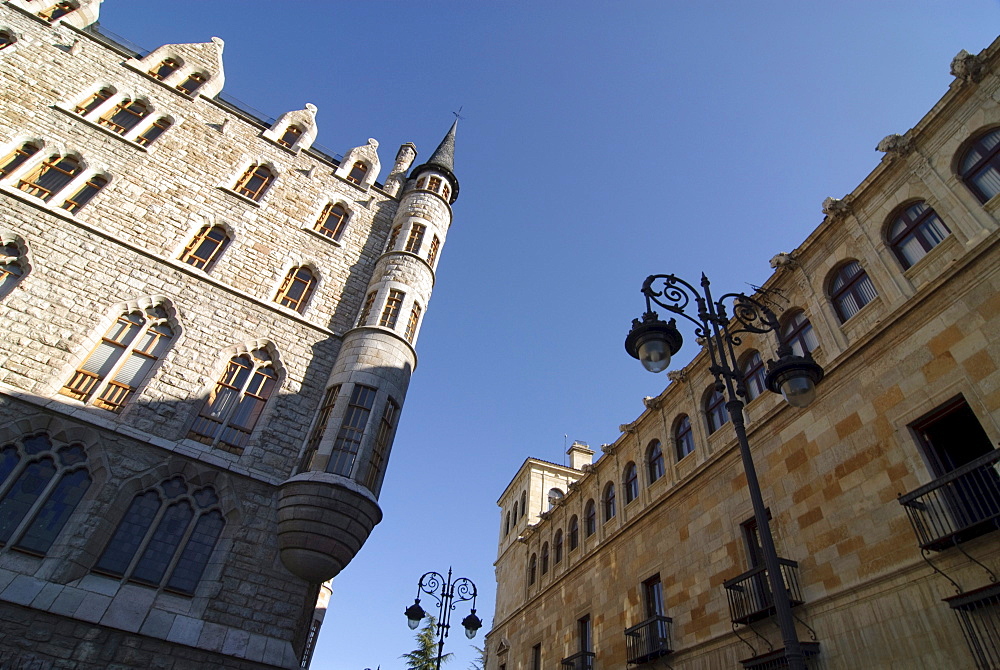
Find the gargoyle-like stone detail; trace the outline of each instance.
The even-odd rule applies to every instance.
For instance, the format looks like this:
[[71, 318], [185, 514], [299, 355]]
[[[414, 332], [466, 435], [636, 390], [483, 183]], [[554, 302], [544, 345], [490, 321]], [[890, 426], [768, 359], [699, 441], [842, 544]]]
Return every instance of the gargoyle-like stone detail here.
[[910, 139], [906, 135], [894, 134], [890, 134], [883, 138], [877, 145], [876, 150], [887, 154], [898, 155], [903, 155], [909, 152], [912, 147]]
[[551, 511], [544, 511], [540, 513], [539, 514], [539, 518], [542, 520], [547, 520], [551, 515]]
[[963, 49], [952, 60], [950, 66], [950, 73], [958, 79], [969, 82], [977, 82], [981, 79], [983, 72], [983, 65], [982, 60], [979, 56], [971, 54]]
[[[601, 451], [606, 454], [611, 455], [615, 454], [616, 446], [613, 444], [601, 444]], [[624, 430], [621, 432], [625, 432]], [[624, 427], [619, 427], [622, 428]]]
[[[619, 431], [626, 434], [632, 434], [635, 430], [635, 426], [632, 422], [627, 424], [621, 424], [619, 427]], [[608, 445], [602, 445], [603, 450]]]
[[822, 210], [824, 214], [833, 219], [843, 216], [850, 211], [850, 205], [846, 200], [829, 197], [822, 202]]
[[581, 471], [585, 473], [589, 473], [594, 470], [594, 465], [592, 464], [585, 464], [581, 467]]
[[[575, 491], [579, 489], [580, 485], [578, 481], [573, 481], [568, 483], [567, 487], [569, 491]], [[583, 467], [587, 467], [586, 465]], [[560, 503], [562, 502], [561, 500]]]
[[786, 268], [791, 268], [797, 266], [798, 264], [796, 260], [790, 253], [784, 252], [780, 252], [771, 258], [769, 262], [771, 268], [778, 270]]
[[686, 373], [682, 370], [674, 370], [672, 371], [668, 371], [667, 374], [668, 379], [672, 382], [679, 383], [683, 383], [687, 382], [688, 378]]
[[643, 397], [643, 403], [646, 408], [653, 410], [658, 409], [661, 404], [660, 398], [656, 398], [649, 396]]

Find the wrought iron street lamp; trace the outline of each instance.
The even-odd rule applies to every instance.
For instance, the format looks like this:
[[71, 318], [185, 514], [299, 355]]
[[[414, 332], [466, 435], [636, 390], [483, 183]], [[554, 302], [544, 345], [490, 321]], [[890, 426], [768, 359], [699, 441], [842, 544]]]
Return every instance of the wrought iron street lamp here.
[[447, 579], [437, 572], [427, 572], [419, 579], [417, 596], [414, 602], [405, 611], [410, 629], [416, 629], [421, 621], [427, 614], [420, 605], [420, 594], [425, 593], [435, 598], [438, 606], [437, 628], [438, 640], [438, 651], [435, 668], [440, 669], [444, 643], [450, 627], [451, 613], [455, 608], [455, 603], [472, 600], [471, 613], [463, 619], [461, 623], [468, 639], [473, 639], [483, 624], [476, 614], [476, 604], [477, 590], [475, 584], [469, 579], [462, 577], [452, 580], [452, 569], [449, 568]]
[[[745, 382], [739, 368], [735, 348], [742, 343], [741, 334], [774, 332], [778, 335], [777, 360], [768, 360], [765, 384], [770, 391], [782, 394], [787, 402], [794, 407], [806, 407], [816, 396], [815, 386], [823, 377], [823, 369], [813, 361], [808, 351], [802, 356], [795, 356], [789, 344], [781, 340], [779, 323], [773, 312], [763, 303], [744, 294], [725, 294], [715, 301], [712, 297], [708, 278], [702, 274], [701, 291], [675, 275], [653, 275], [648, 277], [641, 288], [647, 304], [641, 321], [636, 318], [625, 342], [626, 351], [652, 372], [664, 371], [683, 343], [674, 318], [664, 323], [653, 309], [653, 304], [694, 323], [695, 335], [709, 352], [711, 372], [715, 378], [716, 390], [727, 395], [726, 407], [734, 427], [746, 475], [777, 619], [784, 643], [787, 666], [790, 670], [805, 670], [805, 660], [795, 627], [789, 595], [783, 578], [746, 433], [742, 398], [747, 397]], [[697, 317], [689, 316], [685, 311], [693, 303], [697, 310]], [[727, 313], [726, 302], [732, 302], [732, 317]]]

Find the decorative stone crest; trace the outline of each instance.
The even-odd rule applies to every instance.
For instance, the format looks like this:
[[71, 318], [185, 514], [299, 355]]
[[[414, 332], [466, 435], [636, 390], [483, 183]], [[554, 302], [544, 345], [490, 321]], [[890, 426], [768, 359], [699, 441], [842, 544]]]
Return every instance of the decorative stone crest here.
[[982, 78], [983, 72], [983, 65], [982, 60], [979, 56], [971, 54], [963, 49], [952, 60], [950, 66], [950, 73], [958, 79], [968, 82], [977, 82]]

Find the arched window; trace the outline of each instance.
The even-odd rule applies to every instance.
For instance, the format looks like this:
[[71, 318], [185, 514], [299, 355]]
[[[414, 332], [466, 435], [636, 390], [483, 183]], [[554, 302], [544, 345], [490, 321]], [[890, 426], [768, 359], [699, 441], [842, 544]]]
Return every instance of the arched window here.
[[602, 497], [605, 523], [615, 517], [616, 513], [616, 495], [614, 483], [609, 482], [605, 488], [603, 498]]
[[69, 1], [61, 1], [38, 13], [40, 18], [51, 23], [65, 15], [77, 9], [77, 5]]
[[328, 203], [321, 214], [314, 228], [314, 230], [326, 236], [331, 239], [339, 241], [344, 230], [348, 219], [348, 214], [345, 208], [340, 204]]
[[208, 445], [218, 445], [229, 450], [243, 450], [277, 382], [278, 376], [269, 354], [261, 348], [248, 353], [234, 356], [210, 395], [190, 430], [188, 437]]
[[394, 329], [396, 325], [400, 311], [405, 295], [403, 291], [396, 289], [390, 289], [388, 297], [379, 321], [379, 326]]
[[562, 561], [563, 553], [563, 533], [561, 529], [558, 529], [555, 534], [553, 545], [553, 555], [554, 564], [558, 564]]
[[166, 58], [155, 68], [149, 71], [149, 75], [158, 80], [164, 80], [176, 71], [181, 65], [179, 61], [173, 58]]
[[593, 535], [596, 531], [596, 506], [594, 500], [591, 499], [587, 502], [584, 514], [585, 532], [588, 537]]
[[800, 356], [804, 356], [806, 352], [812, 352], [819, 344], [811, 324], [803, 310], [797, 309], [785, 315], [781, 322], [781, 339], [791, 347], [794, 354]]
[[686, 415], [682, 415], [675, 423], [674, 436], [676, 446], [677, 460], [679, 461], [689, 454], [693, 452], [695, 446], [690, 418]]
[[549, 565], [549, 545], [547, 542], [543, 544], [541, 552], [541, 574], [545, 575], [548, 571]]
[[28, 553], [43, 556], [49, 550], [91, 484], [91, 479], [86, 466], [87, 457], [83, 445], [78, 443], [62, 446], [54, 445], [47, 433], [37, 433], [0, 446], [0, 546], [9, 545]]
[[154, 306], [123, 313], [112, 325], [60, 392], [71, 397], [117, 413], [131, 398], [139, 387], [148, 377], [157, 363], [169, 350], [174, 334], [168, 323], [165, 309], [161, 306]]
[[416, 332], [422, 310], [419, 304], [414, 303], [412, 307], [411, 312], [404, 335], [405, 339], [409, 342], [412, 343]]
[[186, 80], [176, 87], [180, 92], [186, 95], [191, 95], [195, 92], [208, 80], [208, 76], [202, 73], [196, 72], [189, 75]]
[[758, 397], [766, 389], [765, 384], [765, 368], [759, 352], [755, 351], [745, 356], [740, 366], [740, 370], [746, 392], [746, 401], [748, 402]]
[[440, 240], [438, 236], [434, 235], [428, 252], [427, 261], [429, 265], [433, 266], [435, 262], [440, 249]]
[[518, 503], [516, 500], [513, 507], [513, 520], [514, 524], [516, 524], [518, 519], [519, 514], [518, 513]]
[[405, 246], [405, 251], [418, 254], [425, 234], [426, 228], [423, 224], [414, 224], [411, 229], [407, 242]]
[[877, 293], [870, 279], [862, 268], [858, 261], [852, 260], [841, 266], [834, 275], [830, 283], [830, 296], [841, 322], [845, 322], [853, 316], [876, 297]]
[[639, 492], [637, 471], [635, 464], [631, 462], [626, 465], [624, 473], [623, 485], [626, 505], [630, 503], [638, 497]]
[[361, 481], [362, 485], [377, 495], [379, 491], [384, 467], [392, 440], [396, 423], [400, 408], [396, 401], [390, 397], [386, 401], [376, 434], [371, 456], [365, 476]]
[[303, 134], [303, 129], [299, 126], [291, 123], [285, 130], [282, 136], [277, 141], [278, 143], [287, 148], [292, 148], [293, 146]]
[[650, 483], [655, 482], [665, 474], [665, 467], [661, 444], [659, 440], [653, 440], [648, 444], [646, 458], [648, 479]]
[[197, 268], [206, 271], [210, 269], [222, 254], [229, 243], [228, 235], [223, 227], [204, 225], [188, 244], [180, 256], [180, 260]]
[[346, 178], [346, 179], [352, 183], [360, 185], [364, 179], [368, 171], [368, 166], [359, 160], [358, 162], [355, 162]]
[[76, 192], [67, 198], [60, 207], [70, 212], [75, 213], [89, 202], [108, 183], [108, 179], [102, 175], [95, 174], [88, 179]]
[[8, 30], [0, 30], [0, 51], [14, 44], [16, 40], [12, 32]]
[[579, 544], [579, 521], [577, 516], [573, 515], [570, 520], [569, 525], [569, 548], [571, 551], [577, 548]]
[[238, 182], [235, 189], [236, 192], [255, 201], [259, 201], [263, 196], [269, 186], [274, 179], [274, 174], [268, 166], [260, 164], [256, 164], [250, 166]]
[[211, 486], [193, 488], [179, 475], [136, 495], [96, 564], [93, 571], [188, 595], [194, 593], [225, 524], [216, 492]]
[[28, 159], [39, 151], [39, 147], [31, 142], [27, 142], [22, 145], [6, 156], [0, 162], [0, 178], [9, 176]]
[[706, 396], [705, 403], [705, 411], [708, 427], [708, 433], [711, 434], [720, 428], [729, 421], [729, 417], [728, 412], [725, 406], [725, 401], [721, 392], [714, 389], [711, 393]]
[[14, 240], [0, 245], [0, 299], [8, 294], [26, 273], [26, 265], [24, 257], [24, 251]]
[[558, 488], [551, 488], [548, 492], [548, 509], [552, 509], [564, 496], [564, 494], [562, 490]]
[[949, 235], [950, 231], [934, 210], [923, 201], [919, 201], [908, 206], [891, 224], [888, 231], [888, 242], [904, 269], [909, 268]]
[[134, 139], [137, 143], [143, 146], [148, 146], [161, 136], [165, 131], [171, 127], [172, 123], [167, 117], [159, 117], [152, 125]]
[[146, 103], [140, 100], [125, 99], [119, 103], [97, 122], [121, 135], [125, 134], [134, 127], [149, 114], [149, 109]]
[[309, 266], [299, 266], [291, 269], [282, 283], [275, 297], [275, 301], [279, 304], [293, 309], [300, 313], [304, 312], [309, 299], [318, 281]]
[[353, 470], [356, 457], [358, 453], [377, 394], [377, 390], [373, 387], [355, 384], [353, 388], [347, 410], [333, 446], [333, 450], [327, 466], [327, 472], [346, 477], [350, 477]]
[[509, 534], [511, 522], [511, 516], [510, 511], [506, 511], [506, 516], [504, 534], [505, 536]]
[[56, 154], [45, 161], [30, 174], [18, 182], [19, 189], [47, 202], [52, 198], [54, 194], [63, 188], [82, 172], [82, 167], [80, 161], [72, 157], [62, 157]]
[[74, 109], [75, 113], [85, 116], [89, 114], [99, 107], [113, 96], [115, 92], [111, 87], [103, 87], [91, 95], [80, 102]]
[[528, 582], [529, 586], [534, 585], [536, 580], [537, 562], [537, 556], [533, 553], [529, 559], [528, 576]]
[[521, 515], [523, 516], [527, 514], [526, 491], [522, 491], [520, 500], [521, 506]]
[[966, 151], [959, 164], [959, 174], [962, 180], [981, 202], [985, 203], [1000, 192], [1000, 129], [995, 129], [984, 134], [975, 140]]

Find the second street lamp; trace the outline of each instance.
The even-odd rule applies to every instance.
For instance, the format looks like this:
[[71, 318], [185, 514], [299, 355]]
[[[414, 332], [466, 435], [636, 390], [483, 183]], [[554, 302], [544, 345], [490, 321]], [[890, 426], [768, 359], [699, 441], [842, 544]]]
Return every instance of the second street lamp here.
[[[710, 359], [709, 370], [714, 377], [716, 390], [727, 394], [726, 408], [734, 427], [746, 476], [777, 620], [782, 635], [787, 666], [790, 670], [805, 670], [805, 660], [791, 611], [791, 602], [782, 574], [746, 433], [742, 398], [747, 397], [745, 382], [739, 370], [735, 347], [741, 345], [741, 334], [780, 333], [780, 325], [773, 312], [763, 303], [744, 294], [726, 294], [713, 301], [708, 278], [703, 273], [700, 290], [674, 275], [650, 275], [641, 287], [647, 304], [641, 321], [636, 318], [625, 342], [627, 352], [642, 363], [647, 370], [658, 372], [665, 370], [672, 355], [678, 352], [683, 341], [674, 320], [663, 322], [653, 310], [654, 304], [695, 324], [695, 335], [708, 351]], [[815, 386], [823, 377], [823, 369], [813, 361], [808, 352], [798, 357], [779, 336], [776, 361], [769, 359], [765, 385], [772, 392], [781, 393], [789, 404], [795, 407], [806, 407], [816, 396]], [[695, 318], [684, 310], [693, 302], [698, 313]], [[727, 312], [726, 302], [732, 303], [732, 317]]]
[[436, 659], [436, 668], [440, 669], [444, 643], [450, 627], [451, 613], [455, 608], [455, 603], [470, 600], [472, 601], [471, 612], [461, 622], [467, 638], [473, 639], [483, 624], [476, 614], [476, 604], [477, 590], [475, 584], [469, 579], [462, 577], [452, 580], [452, 571], [450, 567], [446, 578], [436, 572], [427, 572], [419, 579], [417, 595], [413, 604], [404, 611], [410, 629], [416, 629], [421, 621], [427, 614], [420, 604], [420, 594], [424, 593], [434, 597], [438, 605], [438, 615], [436, 625], [438, 637], [438, 651]]

